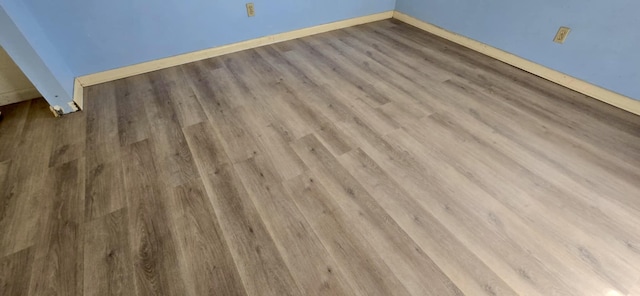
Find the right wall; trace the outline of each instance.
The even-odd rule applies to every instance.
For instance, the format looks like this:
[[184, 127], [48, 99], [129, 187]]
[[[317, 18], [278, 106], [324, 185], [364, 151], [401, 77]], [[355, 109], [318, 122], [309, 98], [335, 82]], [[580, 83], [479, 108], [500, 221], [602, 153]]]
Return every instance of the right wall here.
[[[640, 0], [626, 0], [604, 1], [599, 0], [529, 1], [496, 0], [397, 0], [396, 10], [431, 24], [511, 53], [528, 60], [640, 101]], [[560, 26], [570, 27], [572, 31], [564, 44], [553, 43], [553, 38]]]

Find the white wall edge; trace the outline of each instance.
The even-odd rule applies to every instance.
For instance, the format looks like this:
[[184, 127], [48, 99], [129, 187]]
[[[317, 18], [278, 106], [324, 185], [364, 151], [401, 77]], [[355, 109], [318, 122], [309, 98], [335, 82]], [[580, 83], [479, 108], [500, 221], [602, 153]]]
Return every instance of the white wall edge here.
[[408, 24], [486, 55], [558, 84], [591, 97], [629, 112], [640, 115], [640, 101], [628, 97], [598, 86], [530, 61], [499, 49], [447, 30], [394, 10], [393, 18], [397, 19]]

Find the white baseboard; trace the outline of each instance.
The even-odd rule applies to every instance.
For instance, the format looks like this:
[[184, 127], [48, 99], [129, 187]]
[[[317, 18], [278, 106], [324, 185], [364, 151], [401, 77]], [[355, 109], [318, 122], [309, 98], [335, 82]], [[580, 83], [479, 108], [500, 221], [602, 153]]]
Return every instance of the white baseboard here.
[[[406, 23], [486, 55], [561, 85], [640, 116], [640, 101], [625, 96], [589, 83], [527, 60], [512, 54], [455, 33], [446, 30], [397, 11], [390, 11], [292, 31], [258, 38], [222, 46], [165, 58], [78, 77], [74, 81], [74, 101], [82, 110], [84, 106], [84, 88], [89, 86], [137, 75], [231, 53], [262, 46], [362, 24], [387, 19], [392, 17]], [[0, 103], [4, 102], [4, 98], [0, 96]]]
[[15, 91], [0, 93], [0, 106], [7, 105], [24, 101], [41, 97], [40, 93], [34, 88], [28, 88], [24, 89]]
[[205, 59], [266, 45], [290, 40], [326, 32], [362, 24], [391, 18], [393, 15], [393, 11], [386, 12], [360, 17], [345, 20], [311, 27], [292, 31], [221, 46], [170, 57], [110, 70], [78, 77], [76, 78], [74, 86], [74, 101], [82, 110], [83, 106], [83, 88], [89, 86], [137, 75]]
[[640, 115], [640, 101], [625, 96], [589, 83], [527, 60], [512, 54], [485, 44], [452, 32], [428, 23], [397, 11], [395, 11], [392, 17], [413, 26], [481, 53], [541, 77], [591, 97], [632, 113]]
[[81, 83], [78, 77], [74, 81], [74, 87], [73, 92], [74, 90], [73, 96], [73, 100], [79, 108], [81, 110], [85, 109], [84, 108], [84, 104], [83, 106], [84, 100], [84, 87]]

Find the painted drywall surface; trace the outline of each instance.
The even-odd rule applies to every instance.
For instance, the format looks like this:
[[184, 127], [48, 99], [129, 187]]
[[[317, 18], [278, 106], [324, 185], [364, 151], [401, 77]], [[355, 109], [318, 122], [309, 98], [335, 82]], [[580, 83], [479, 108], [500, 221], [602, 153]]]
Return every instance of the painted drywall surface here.
[[[495, 0], [489, 1], [462, 0], [397, 0], [396, 10], [448, 30], [509, 52], [529, 60], [618, 93], [640, 100], [640, 28], [640, 2], [635, 0], [625, 0], [603, 1], [598, 0], [528, 1]], [[565, 43], [561, 45], [551, 42], [559, 26], [569, 26], [572, 30]]]
[[0, 45], [0, 96], [4, 93], [13, 93], [27, 89], [32, 89], [35, 87], [33, 85], [12, 60]]
[[33, 18], [19, 2], [0, 1], [0, 43], [13, 60], [52, 106], [58, 105], [66, 112], [72, 111], [68, 103], [72, 100], [73, 76], [56, 52], [55, 48], [51, 45], [35, 23]]
[[251, 18], [246, 17], [245, 1], [199, 0], [166, 0], [162, 1], [122, 0], [101, 1], [93, 0], [82, 1], [62, 0], [23, 0], [40, 23], [46, 34], [57, 48], [74, 73], [79, 76], [157, 59], [251, 39], [351, 18], [393, 10], [395, 6], [395, 0], [327, 0], [323, 1], [301, 0], [254, 0], [256, 16]]

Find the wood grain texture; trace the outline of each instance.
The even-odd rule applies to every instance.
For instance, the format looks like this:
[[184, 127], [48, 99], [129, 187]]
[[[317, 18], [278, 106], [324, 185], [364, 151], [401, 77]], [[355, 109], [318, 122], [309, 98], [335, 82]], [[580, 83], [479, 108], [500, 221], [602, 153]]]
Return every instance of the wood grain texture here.
[[26, 123], [26, 117], [30, 109], [31, 101], [27, 101], [20, 104], [15, 104], [7, 106], [3, 106], [1, 111], [3, 116], [2, 124], [0, 124], [0, 161], [6, 161], [15, 156], [15, 150], [21, 138], [20, 138]]
[[265, 158], [252, 158], [241, 163], [236, 166], [238, 173], [244, 177], [245, 185], [269, 231], [272, 235], [277, 246], [292, 274], [306, 295], [359, 295], [352, 291], [341, 270], [336, 268], [337, 264], [324, 247], [320, 239], [316, 235], [302, 213], [298, 209], [292, 198], [283, 187], [271, 166]]
[[137, 103], [143, 98], [148, 97], [151, 93], [151, 84], [146, 76], [136, 76], [131, 78], [120, 80], [114, 82], [115, 88], [115, 99], [117, 111], [117, 124], [119, 140], [120, 145], [125, 146], [148, 138], [150, 134], [150, 127], [149, 122], [146, 116], [138, 116], [146, 111], [144, 105]]
[[[212, 203], [229, 244], [230, 249], [246, 288], [249, 295], [302, 295], [292, 276], [290, 271], [286, 266], [271, 237], [241, 182], [239, 177], [233, 170], [230, 164], [221, 164], [212, 172], [203, 168], [203, 179]], [[207, 158], [207, 155], [197, 155], [198, 158]]]
[[[398, 225], [380, 205], [369, 195], [359, 182], [352, 177], [348, 172], [315, 137], [311, 136], [302, 139], [296, 143], [296, 150], [309, 166], [313, 167], [312, 172], [325, 187], [330, 195], [342, 210], [336, 211], [336, 215], [343, 213], [346, 224], [352, 225], [362, 233], [368, 233], [367, 238], [369, 242], [393, 272], [406, 286], [411, 293], [417, 295], [454, 295], [460, 293], [457, 289], [432, 261], [418, 246]], [[424, 278], [433, 279], [428, 284], [424, 283]], [[443, 282], [442, 286], [435, 285]]]
[[85, 111], [55, 119], [42, 99], [1, 107], [5, 118], [0, 124], [0, 295], [599, 295], [638, 295], [640, 267], [640, 118], [391, 19], [169, 68], [87, 88]]
[[130, 295], [135, 289], [133, 275], [132, 256], [129, 244], [128, 214], [126, 209], [122, 209], [98, 218], [85, 224], [83, 229], [84, 233], [84, 249], [85, 249], [83, 261], [86, 267], [83, 276], [83, 295]]
[[[122, 173], [122, 162], [120, 144], [121, 137], [119, 131], [119, 124], [116, 91], [116, 85], [100, 85], [87, 90], [87, 96], [95, 96], [103, 99], [87, 102], [85, 114], [86, 126], [86, 144], [85, 150], [90, 152], [86, 154], [85, 185], [85, 220], [91, 220], [120, 209], [126, 206], [126, 199], [124, 191], [124, 181]], [[125, 113], [119, 117], [127, 116]]]
[[82, 114], [74, 115], [69, 114], [61, 124], [56, 126], [54, 133], [57, 135], [53, 143], [48, 166], [53, 167], [84, 157], [85, 141], [86, 137], [85, 136], [86, 130], [84, 125], [85, 119]]
[[340, 266], [349, 277], [348, 279], [357, 290], [364, 295], [410, 295], [407, 290], [366, 240], [365, 235], [349, 227], [344, 214], [341, 214], [337, 204], [329, 198], [329, 194], [313, 175], [305, 174], [286, 182], [286, 188], [295, 199], [297, 205], [303, 213], [332, 256], [339, 262]]
[[41, 218], [39, 228], [38, 241], [35, 245], [34, 261], [29, 290], [29, 295], [82, 295], [83, 277], [83, 241], [80, 223], [83, 219], [83, 192], [81, 184], [83, 177], [82, 169], [84, 162], [76, 160], [59, 166], [48, 176], [47, 188], [54, 188], [52, 193], [41, 201], [49, 210], [48, 216]]
[[437, 269], [431, 270], [441, 279], [430, 291], [440, 295], [462, 293], [467, 295], [502, 294], [515, 294], [513, 290], [493, 272], [486, 272], [486, 265], [463, 245], [452, 232], [448, 231], [430, 211], [412, 198], [410, 193], [388, 175], [381, 166], [360, 148], [343, 156], [340, 160], [363, 185], [372, 196], [388, 211], [390, 216], [406, 231], [425, 253], [430, 254], [434, 261], [441, 270], [450, 277], [450, 280], [439, 275]]
[[180, 272], [175, 239], [170, 230], [170, 226], [167, 222], [169, 209], [167, 204], [168, 194], [163, 189], [149, 140], [146, 140], [129, 145], [124, 152], [123, 161], [127, 198], [129, 241], [132, 252], [133, 272], [135, 276], [135, 287], [138, 295], [185, 295], [185, 285]]
[[209, 201], [202, 182], [197, 180], [189, 184], [180, 185], [173, 190], [173, 196], [170, 200], [169, 206], [172, 210], [169, 214], [173, 232], [176, 238], [182, 271], [185, 275], [185, 285], [191, 295], [246, 295], [242, 282], [212, 205]]
[[0, 261], [0, 294], [3, 295], [14, 296], [25, 295], [26, 291], [28, 291], [31, 274], [31, 270], [33, 265], [33, 248], [26, 248], [26, 249], [4, 257]]
[[122, 159], [117, 159], [102, 163], [97, 163], [90, 164], [91, 157], [87, 157], [87, 169], [85, 181], [85, 220], [89, 221], [94, 219], [121, 209], [126, 206], [126, 199], [124, 185], [124, 180], [122, 168]]
[[31, 102], [21, 136], [15, 139], [17, 143], [11, 160], [12, 164], [5, 181], [7, 186], [3, 187], [3, 197], [0, 210], [0, 257], [29, 247], [35, 244], [37, 239], [40, 221], [49, 215], [33, 215], [34, 212], [46, 211], [46, 202], [41, 202], [48, 194], [45, 181], [50, 173], [48, 169], [40, 168], [41, 163], [48, 166], [49, 155], [52, 148], [53, 139], [52, 134], [56, 127], [49, 123], [50, 116], [45, 113], [50, 108], [44, 100], [36, 100]]

